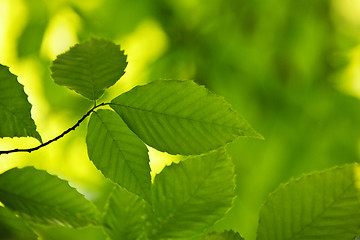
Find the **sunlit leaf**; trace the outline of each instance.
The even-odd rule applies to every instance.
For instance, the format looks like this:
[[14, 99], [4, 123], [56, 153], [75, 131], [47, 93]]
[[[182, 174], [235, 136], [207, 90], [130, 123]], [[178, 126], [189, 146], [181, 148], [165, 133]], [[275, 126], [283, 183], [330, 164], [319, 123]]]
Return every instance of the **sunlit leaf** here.
[[206, 236], [201, 239], [203, 240], [244, 240], [240, 235], [240, 234], [235, 232], [231, 230], [230, 231], [226, 231], [219, 233], [215, 232], [211, 233]]
[[29, 240], [36, 240], [37, 238], [36, 234], [31, 230], [24, 220], [17, 217], [14, 213], [7, 209], [3, 207], [0, 207], [0, 239], [7, 239], [12, 240], [10, 239]]
[[153, 189], [153, 204], [152, 209], [149, 209], [149, 221], [151, 226], [149, 229], [149, 235], [151, 239], [172, 238], [184, 238], [192, 236], [199, 233], [224, 216], [225, 212], [231, 207], [234, 194], [234, 178], [233, 165], [223, 150], [219, 150], [205, 155], [191, 157], [177, 164], [173, 164], [163, 170], [160, 174], [155, 177]]
[[121, 186], [149, 201], [151, 198], [150, 188], [151, 190], [151, 182], [149, 161], [148, 150], [144, 143], [131, 131], [117, 114], [110, 110], [101, 109], [93, 113], [89, 122], [86, 141], [87, 143], [89, 157], [97, 168], [107, 177]]
[[0, 137], [24, 137], [28, 136], [33, 137], [37, 139], [41, 142], [41, 138], [39, 134], [36, 130], [36, 126], [31, 116], [31, 105], [28, 101], [23, 85], [18, 82], [16, 75], [10, 73], [9, 68], [0, 64]]
[[105, 226], [104, 229], [105, 231], [111, 239], [116, 240], [120, 239], [127, 240], [134, 240], [139, 238], [144, 232], [145, 223], [144, 218], [145, 218], [144, 201], [140, 198], [133, 194], [119, 187], [115, 187], [110, 197], [106, 210], [103, 221]]
[[104, 93], [105, 89], [115, 84], [124, 73], [124, 71], [127, 65], [126, 58], [127, 58], [123, 51], [120, 50], [120, 46], [106, 40], [91, 38], [89, 41], [76, 45], [66, 52], [58, 56], [51, 67], [52, 73], [52, 77], [57, 84], [68, 87], [87, 98], [93, 100], [97, 99]]
[[143, 86], [136, 87], [112, 100], [111, 106], [124, 120], [131, 130], [135, 132], [146, 144], [161, 151], [165, 151], [172, 154], [180, 154], [187, 155], [203, 153], [220, 147], [240, 136], [260, 137], [260, 135], [253, 130], [246, 121], [241, 118], [237, 113], [233, 111], [228, 103], [222, 98], [211, 93], [203, 87], [198, 85], [192, 81], [182, 81], [171, 80], [167, 81], [156, 81]]
[[304, 176], [298, 179], [292, 180], [288, 183], [279, 187], [275, 192], [271, 194], [262, 208], [260, 215], [257, 240], [283, 240], [287, 239], [316, 240], [320, 239], [333, 240], [354, 240], [360, 233], [360, 194], [360, 167], [357, 163], [338, 167]]
[[58, 224], [68, 226], [78, 227], [87, 225], [91, 223], [95, 225], [98, 221], [98, 213], [94, 206], [73, 188], [69, 186], [67, 182], [47, 173], [46, 171], [36, 169], [32, 167], [26, 167], [24, 168], [14, 168], [7, 171], [0, 175], [0, 200], [5, 206], [14, 211], [24, 218], [43, 224]]

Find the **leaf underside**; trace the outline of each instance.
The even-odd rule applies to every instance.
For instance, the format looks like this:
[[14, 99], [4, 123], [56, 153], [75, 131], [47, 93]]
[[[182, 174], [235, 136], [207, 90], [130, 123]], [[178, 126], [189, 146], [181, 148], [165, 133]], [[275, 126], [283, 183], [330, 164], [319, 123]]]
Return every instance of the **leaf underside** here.
[[89, 41], [76, 45], [66, 52], [58, 56], [51, 67], [52, 77], [57, 84], [68, 87], [85, 97], [91, 100], [96, 100], [104, 93], [105, 89], [115, 84], [124, 73], [127, 63], [126, 61], [127, 57], [124, 53], [125, 52], [120, 50], [120, 46], [106, 40], [101, 39], [91, 38]]
[[262, 137], [252, 129], [249, 124], [236, 113], [224, 99], [213, 94], [203, 87], [198, 85], [192, 81], [185, 81], [169, 80], [167, 81], [155, 81], [143, 86], [138, 86], [112, 100], [111, 106], [123, 119], [128, 126], [133, 131], [148, 145], [158, 150], [167, 152], [171, 154], [194, 155], [204, 153], [222, 146], [240, 136]]
[[42, 142], [41, 138], [39, 134], [36, 130], [36, 126], [33, 119], [31, 117], [31, 105], [28, 101], [28, 97], [24, 91], [23, 85], [18, 82], [16, 75], [10, 73], [9, 68], [0, 64], [0, 132], [0, 137], [33, 137]]
[[148, 150], [144, 143], [131, 131], [117, 114], [111, 110], [102, 109], [97, 111], [92, 114], [89, 122], [86, 140], [87, 144], [89, 158], [102, 173], [116, 183], [130, 191], [140, 196], [146, 200], [151, 202], [151, 181], [149, 161]]
[[21, 216], [32, 221], [44, 224], [55, 224], [67, 226], [78, 227], [98, 223], [98, 213], [95, 207], [79, 193], [73, 188], [69, 186], [67, 182], [47, 173], [46, 171], [36, 169], [32, 167], [27, 167], [23, 168], [14, 168], [7, 171], [0, 175], [0, 202]]
[[163, 170], [160, 174], [155, 177], [153, 189], [153, 203], [152, 208], [147, 209], [150, 227], [148, 233], [150, 239], [175, 238], [186, 238], [200, 233], [205, 229], [211, 226], [216, 221], [223, 217], [226, 211], [231, 207], [235, 189], [233, 166], [230, 160], [223, 150], [218, 150], [205, 155], [191, 157], [177, 164], [173, 164]]
[[134, 240], [138, 239], [144, 232], [144, 227], [145, 223], [144, 218], [145, 213], [144, 206], [144, 201], [137, 196], [117, 186], [113, 190], [109, 199], [105, 213], [104, 217], [105, 231], [110, 238], [115, 240], [119, 239]]
[[286, 240], [290, 239], [313, 240], [323, 239], [330, 240], [354, 240], [360, 233], [360, 202], [359, 198], [360, 188], [360, 168], [358, 164], [351, 164], [304, 176], [279, 187], [275, 192], [271, 194], [262, 208], [260, 215], [257, 240]]

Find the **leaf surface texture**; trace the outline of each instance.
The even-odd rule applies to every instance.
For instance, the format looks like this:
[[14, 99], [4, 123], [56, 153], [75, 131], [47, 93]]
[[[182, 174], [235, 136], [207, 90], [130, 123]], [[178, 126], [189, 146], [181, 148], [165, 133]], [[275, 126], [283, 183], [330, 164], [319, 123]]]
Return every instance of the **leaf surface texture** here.
[[113, 191], [109, 199], [108, 203], [104, 217], [105, 231], [110, 238], [114, 240], [120, 239], [127, 240], [135, 240], [139, 238], [144, 232], [145, 221], [144, 220], [145, 211], [144, 206], [144, 201], [137, 196], [117, 186], [116, 186]]
[[97, 168], [107, 177], [116, 183], [134, 193], [151, 202], [151, 181], [149, 161], [148, 150], [144, 143], [133, 133], [116, 113], [110, 110], [103, 109], [97, 111], [92, 114], [89, 122], [86, 140], [87, 144], [89, 157]]
[[231, 207], [235, 189], [233, 166], [230, 160], [222, 149], [205, 155], [191, 157], [177, 164], [173, 164], [163, 170], [160, 174], [155, 177], [153, 189], [153, 204], [152, 209], [148, 209], [149, 221], [151, 225], [149, 232], [150, 239], [175, 238], [186, 238], [200, 233], [205, 229], [224, 216], [225, 212]]
[[112, 100], [111, 106], [123, 119], [128, 126], [133, 131], [148, 145], [159, 150], [173, 154], [192, 155], [204, 153], [222, 146], [240, 136], [260, 137], [260, 135], [253, 130], [246, 121], [237, 114], [224, 99], [213, 94], [203, 87], [198, 85], [192, 81], [185, 81], [169, 80], [167, 81], [155, 81], [143, 86], [138, 86]]
[[294, 239], [303, 240], [316, 240], [320, 239], [333, 240], [353, 240], [360, 234], [360, 203], [359, 199], [360, 187], [360, 168], [358, 164], [351, 164], [307, 175], [281, 186], [273, 193], [269, 196], [260, 213], [258, 233], [257, 240], [287, 240]]
[[84, 226], [90, 224], [98, 224], [98, 213], [95, 207], [82, 195], [73, 188], [69, 186], [67, 182], [42, 170], [37, 170], [32, 167], [26, 167], [24, 168], [14, 168], [7, 171], [0, 175], [0, 200], [5, 206], [14, 211], [23, 217], [42, 224], [58, 224], [67, 226], [78, 227]]
[[115, 84], [124, 73], [127, 64], [126, 60], [127, 58], [123, 51], [120, 50], [120, 46], [106, 40], [101, 39], [91, 38], [89, 41], [75, 45], [68, 51], [58, 56], [51, 67], [52, 73], [52, 77], [56, 83], [62, 86], [65, 86], [73, 90], [91, 100], [96, 100], [104, 93], [105, 89]]
[[42, 142], [41, 138], [39, 134], [36, 130], [36, 126], [31, 116], [31, 105], [28, 101], [28, 97], [24, 91], [23, 85], [18, 82], [16, 75], [12, 74], [9, 70], [9, 68], [0, 64], [0, 132], [0, 137], [24, 137], [28, 136], [33, 137], [37, 139]]

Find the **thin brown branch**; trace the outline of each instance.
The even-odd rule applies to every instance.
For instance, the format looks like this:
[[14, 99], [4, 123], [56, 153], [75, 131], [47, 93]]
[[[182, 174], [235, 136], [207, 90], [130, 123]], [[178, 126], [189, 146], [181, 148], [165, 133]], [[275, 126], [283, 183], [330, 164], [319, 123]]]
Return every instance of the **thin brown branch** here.
[[34, 151], [44, 147], [48, 145], [53, 142], [54, 142], [63, 137], [68, 133], [76, 129], [85, 119], [87, 117], [97, 108], [102, 106], [109, 105], [109, 103], [102, 103], [97, 105], [96, 105], [93, 107], [84, 115], [76, 122], [76, 124], [69, 128], [59, 135], [52, 139], [35, 147], [22, 149], [17, 149], [19, 148], [8, 150], [0, 150], [0, 155], [5, 154], [13, 153], [18, 152], [26, 152], [30, 153]]

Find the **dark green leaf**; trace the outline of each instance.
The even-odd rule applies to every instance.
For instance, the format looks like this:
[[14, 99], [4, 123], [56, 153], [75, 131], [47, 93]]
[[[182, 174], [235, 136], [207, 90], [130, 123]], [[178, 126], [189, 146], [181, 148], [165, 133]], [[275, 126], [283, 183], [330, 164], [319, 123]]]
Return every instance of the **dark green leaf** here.
[[140, 198], [133, 194], [121, 188], [116, 186], [113, 191], [110, 197], [104, 217], [105, 231], [111, 239], [116, 240], [133, 240], [137, 239], [144, 234], [145, 219], [144, 201]]
[[5, 239], [12, 240], [10, 239], [25, 240], [36, 240], [37, 238], [36, 234], [31, 230], [24, 220], [17, 217], [14, 213], [7, 209], [3, 207], [0, 207], [0, 239]]
[[132, 132], [128, 128], [119, 116], [114, 111], [102, 109], [93, 113], [89, 122], [87, 136], [86, 140], [87, 144], [89, 157], [97, 168], [107, 177], [121, 186], [151, 202], [151, 182], [149, 161], [148, 150], [144, 143]]
[[358, 164], [352, 164], [338, 167], [304, 176], [298, 179], [292, 180], [288, 183], [279, 187], [275, 192], [271, 194], [262, 208], [260, 215], [257, 240], [286, 240], [290, 239], [313, 240], [323, 239], [330, 240], [354, 240], [360, 233], [360, 202], [359, 198], [360, 188], [360, 168]]
[[102, 227], [90, 225], [85, 227], [77, 228], [72, 228], [56, 225], [47, 225], [35, 224], [31, 224], [31, 226], [39, 237], [38, 240], [109, 240], [105, 234]]
[[202, 232], [205, 229], [224, 216], [225, 212], [231, 207], [235, 189], [233, 166], [230, 160], [222, 149], [205, 155], [191, 157], [177, 164], [173, 164], [163, 170], [160, 174], [155, 177], [153, 189], [153, 208], [149, 209], [149, 218], [151, 226], [149, 229], [149, 235], [151, 239], [171, 238], [186, 238]]
[[36, 130], [36, 126], [31, 116], [31, 105], [28, 101], [27, 97], [28, 97], [24, 91], [24, 87], [17, 80], [17, 76], [9, 72], [9, 68], [0, 64], [0, 132], [0, 137], [24, 137], [28, 136], [33, 137], [37, 139], [42, 142], [41, 138], [39, 134]]
[[230, 231], [226, 231], [219, 233], [214, 232], [209, 234], [203, 238], [201, 239], [204, 240], [245, 240], [239, 235], [240, 234], [235, 232], [231, 230]]
[[217, 96], [211, 93], [203, 87], [198, 85], [192, 81], [182, 81], [170, 80], [168, 81], [156, 81], [143, 86], [136, 87], [112, 100], [111, 106], [123, 119], [130, 129], [136, 133], [146, 144], [159, 150], [174, 154], [190, 155], [203, 153], [220, 147], [240, 136], [262, 137], [252, 129], [249, 124], [238, 115], [223, 98]]
[[30, 220], [44, 224], [57, 224], [76, 227], [84, 226], [91, 223], [94, 224], [98, 223], [98, 213], [95, 207], [79, 193], [73, 188], [69, 186], [67, 182], [47, 173], [46, 171], [41, 170], [37, 170], [32, 167], [26, 167], [21, 169], [15, 168], [9, 170], [0, 175], [0, 202], [17, 213], [21, 216]]
[[120, 50], [120, 46], [106, 40], [91, 38], [89, 41], [76, 45], [66, 52], [58, 56], [51, 67], [52, 73], [52, 77], [57, 84], [68, 87], [87, 98], [92, 100], [96, 100], [104, 93], [105, 89], [115, 84], [124, 73], [124, 71], [127, 65], [126, 58], [123, 51]]

